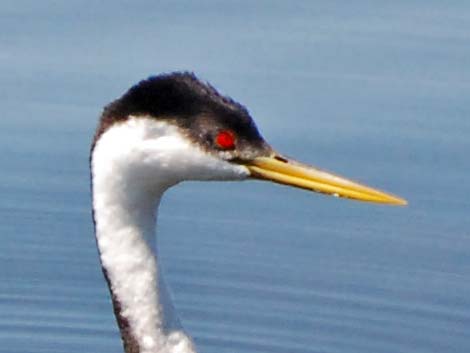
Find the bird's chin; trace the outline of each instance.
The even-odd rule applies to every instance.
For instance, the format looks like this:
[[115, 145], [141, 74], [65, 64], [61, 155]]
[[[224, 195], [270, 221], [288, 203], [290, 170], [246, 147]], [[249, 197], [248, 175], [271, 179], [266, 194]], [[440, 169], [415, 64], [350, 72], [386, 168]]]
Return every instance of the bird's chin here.
[[201, 169], [198, 176], [193, 174], [191, 179], [195, 180], [206, 181], [238, 181], [243, 180], [249, 178], [251, 174], [249, 170], [246, 166], [219, 160], [215, 160], [213, 164], [206, 164], [211, 166], [211, 168], [205, 169]]

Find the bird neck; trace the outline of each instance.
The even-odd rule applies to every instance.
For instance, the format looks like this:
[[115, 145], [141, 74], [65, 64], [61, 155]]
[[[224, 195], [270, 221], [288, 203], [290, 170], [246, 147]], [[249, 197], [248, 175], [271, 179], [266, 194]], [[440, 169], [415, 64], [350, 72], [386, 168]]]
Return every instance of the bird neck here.
[[248, 170], [242, 166], [235, 166], [204, 151], [190, 142], [178, 127], [161, 120], [145, 117], [129, 117], [126, 121], [116, 122], [98, 135], [91, 152], [91, 166], [92, 190], [95, 230], [102, 267], [111, 292], [115, 313], [127, 353], [194, 353], [191, 341], [181, 330], [172, 330], [177, 326], [165, 288], [158, 266], [155, 235], [156, 221], [156, 211], [163, 193], [170, 187], [184, 180], [242, 180], [248, 176]]
[[[151, 194], [144, 188], [139, 188], [134, 181], [125, 178], [125, 173], [117, 173], [122, 177], [116, 177], [116, 168], [111, 167], [99, 168], [93, 162], [95, 155], [92, 157], [92, 192], [96, 239], [103, 271], [109, 286], [115, 313], [126, 353], [146, 353], [193, 352], [191, 341], [181, 330], [174, 330], [178, 325], [158, 267], [155, 230], [156, 226], [156, 210], [166, 187], [156, 188]], [[127, 189], [132, 185], [132, 193]]]
[[[143, 352], [147, 351], [146, 347], [151, 348], [164, 342], [163, 329], [163, 318], [159, 301], [157, 284], [158, 274], [156, 252], [153, 247], [152, 234], [155, 230], [152, 204], [141, 205], [139, 211], [132, 209], [132, 205], [122, 202], [118, 203], [105, 195], [94, 195], [94, 211], [96, 236], [102, 267], [106, 277], [112, 297], [115, 315], [120, 329], [126, 352]], [[99, 202], [101, 207], [96, 207]]]

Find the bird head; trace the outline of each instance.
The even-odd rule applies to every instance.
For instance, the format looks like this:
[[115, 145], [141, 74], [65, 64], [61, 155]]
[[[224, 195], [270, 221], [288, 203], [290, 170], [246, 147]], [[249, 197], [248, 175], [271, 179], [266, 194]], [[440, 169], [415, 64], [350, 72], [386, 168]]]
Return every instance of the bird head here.
[[114, 161], [112, 165], [121, 167], [118, 171], [132, 177], [124, 179], [146, 184], [149, 188], [168, 187], [184, 180], [235, 180], [252, 179], [265, 180], [339, 197], [371, 202], [399, 205], [407, 204], [404, 199], [369, 187], [311, 166], [300, 163], [278, 153], [262, 137], [248, 111], [244, 106], [221, 94], [210, 85], [201, 81], [190, 73], [172, 73], [148, 78], [134, 86], [120, 98], [108, 105], [103, 112], [93, 145], [93, 150], [99, 145], [105, 145], [105, 153], [99, 154]]

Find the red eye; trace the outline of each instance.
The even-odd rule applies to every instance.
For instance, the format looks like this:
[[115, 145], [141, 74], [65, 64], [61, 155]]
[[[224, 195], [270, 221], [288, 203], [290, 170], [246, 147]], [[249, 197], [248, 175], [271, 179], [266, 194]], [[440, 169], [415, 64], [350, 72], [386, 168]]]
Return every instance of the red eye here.
[[217, 134], [215, 141], [218, 146], [223, 149], [233, 149], [235, 146], [235, 136], [233, 132], [229, 130], [223, 130]]

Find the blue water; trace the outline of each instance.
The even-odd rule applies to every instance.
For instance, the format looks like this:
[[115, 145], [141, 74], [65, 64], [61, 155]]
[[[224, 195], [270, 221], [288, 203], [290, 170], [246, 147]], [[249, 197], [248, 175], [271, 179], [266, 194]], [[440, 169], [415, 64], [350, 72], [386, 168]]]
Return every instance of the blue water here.
[[470, 184], [467, 177], [470, 170], [470, 110], [467, 99], [470, 88], [470, 4], [462, 1], [351, 2], [337, 1], [241, 1], [157, 2], [3, 1], [0, 5], [0, 220], [0, 353], [121, 352], [120, 341], [95, 248], [90, 211], [88, 156], [90, 141], [102, 106], [124, 92], [130, 85], [151, 74], [182, 69], [193, 70], [220, 89], [248, 106], [266, 139], [284, 153], [408, 198], [408, 208], [382, 207], [335, 199], [259, 182], [227, 183], [186, 183], [168, 192], [160, 209], [159, 240], [164, 270], [183, 324], [193, 337], [201, 353], [247, 352], [324, 353], [470, 352]]

